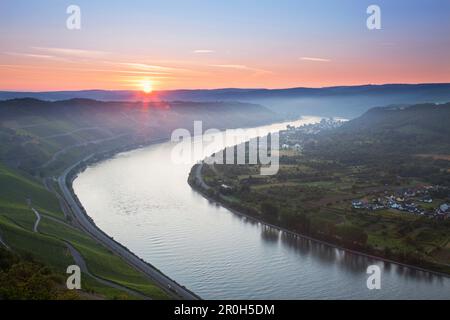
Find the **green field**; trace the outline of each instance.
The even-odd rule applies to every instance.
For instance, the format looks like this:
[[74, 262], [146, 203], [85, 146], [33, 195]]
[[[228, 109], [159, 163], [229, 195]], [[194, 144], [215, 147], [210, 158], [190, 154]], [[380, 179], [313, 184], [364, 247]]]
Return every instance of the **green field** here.
[[[70, 242], [82, 255], [90, 272], [99, 277], [138, 291], [154, 299], [169, 299], [168, 295], [140, 273], [131, 267], [120, 258], [112, 253], [81, 231], [70, 225], [59, 208], [58, 199], [30, 177], [0, 165], [0, 236], [12, 251], [23, 256], [30, 255], [37, 261], [48, 266], [57, 274], [64, 276], [67, 266], [75, 263], [64, 242]], [[82, 289], [97, 298], [121, 299], [136, 298], [123, 291], [101, 284], [84, 273], [82, 280]], [[40, 212], [42, 217], [38, 229], [38, 234], [32, 230], [37, 218], [27, 203], [27, 199], [31, 199], [31, 205]]]
[[[321, 240], [382, 257], [443, 272], [450, 273], [450, 214], [437, 211], [441, 203], [450, 203], [450, 155], [449, 127], [441, 118], [450, 116], [450, 103], [438, 108], [426, 104], [403, 109], [375, 108], [361, 117], [348, 122], [339, 127], [314, 135], [300, 129], [281, 132], [280, 145], [290, 142], [303, 144], [302, 152], [281, 152], [279, 171], [271, 176], [259, 176], [260, 165], [213, 164], [203, 164], [201, 176], [210, 189], [203, 190], [206, 194], [233, 209], [260, 219]], [[390, 195], [404, 205], [403, 211], [391, 209], [379, 209], [392, 207]], [[189, 183], [196, 188], [203, 188], [191, 170]], [[352, 208], [352, 200], [360, 200], [366, 203], [365, 209]], [[421, 201], [425, 195], [433, 199], [433, 203], [425, 203]], [[418, 196], [410, 196], [406, 190], [418, 190]], [[444, 148], [448, 153], [441, 153]]]

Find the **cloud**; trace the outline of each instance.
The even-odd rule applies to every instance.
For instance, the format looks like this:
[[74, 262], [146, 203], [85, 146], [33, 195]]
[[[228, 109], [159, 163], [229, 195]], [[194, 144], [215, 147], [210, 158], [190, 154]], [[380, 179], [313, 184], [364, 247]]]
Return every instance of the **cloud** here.
[[42, 59], [54, 59], [58, 57], [56, 57], [52, 55], [33, 54], [29, 53], [8, 52], [4, 52], [4, 54], [9, 55], [21, 57], [26, 57]]
[[163, 73], [133, 70], [119, 70], [111, 68], [107, 69], [98, 68], [82, 67], [59, 67], [55, 66], [23, 65], [10, 65], [0, 64], [0, 68], [23, 69], [40, 69], [47, 70], [51, 69], [54, 70], [63, 70], [79, 72], [95, 72], [119, 74], [123, 74], [133, 76], [140, 75], [144, 75], [154, 77], [161, 77], [167, 74]]
[[315, 57], [301, 57], [300, 60], [308, 61], [319, 62], [329, 62], [332, 60], [328, 59]]
[[116, 65], [126, 66], [135, 70], [143, 71], [151, 73], [166, 74], [174, 73], [174, 72], [178, 73], [182, 72], [186, 73], [187, 72], [189, 73], [193, 71], [188, 69], [177, 67], [171, 67], [159, 65], [149, 64], [144, 63], [122, 62], [118, 62], [120, 63], [116, 63]]
[[222, 68], [235, 69], [247, 70], [252, 69], [244, 65], [228, 64], [219, 64], [217, 65], [212, 65], [210, 66]]
[[176, 69], [174, 68], [156, 65], [151, 65], [143, 63], [138, 63], [124, 62], [120, 62], [121, 65], [130, 67], [134, 69], [145, 71], [172, 71]]
[[43, 47], [32, 47], [32, 49], [58, 55], [62, 55], [69, 56], [85, 58], [95, 58], [102, 57], [109, 54], [109, 52], [93, 50], [73, 49], [65, 48]]
[[209, 65], [212, 67], [222, 68], [229, 69], [241, 70], [246, 71], [250, 71], [262, 73], [271, 73], [271, 72], [266, 70], [250, 67], [245, 65], [235, 64], [216, 64], [214, 65]]
[[204, 49], [199, 49], [192, 51], [197, 54], [203, 54], [212, 53], [216, 52], [214, 50]]

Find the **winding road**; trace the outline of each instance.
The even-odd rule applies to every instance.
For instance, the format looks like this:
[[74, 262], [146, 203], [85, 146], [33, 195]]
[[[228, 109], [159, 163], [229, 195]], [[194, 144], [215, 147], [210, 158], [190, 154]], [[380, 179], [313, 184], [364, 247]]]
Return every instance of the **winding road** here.
[[36, 219], [33, 229], [33, 230], [36, 234], [38, 231], [38, 226], [40, 222], [41, 218], [41, 216], [37, 210], [33, 208], [32, 209], [32, 210], [36, 216], [37, 219]]
[[[65, 243], [71, 254], [75, 262], [80, 268], [82, 272], [93, 278], [99, 282], [103, 284], [126, 292], [134, 296], [140, 297], [145, 300], [150, 300], [149, 297], [139, 292], [126, 287], [116, 283], [98, 277], [92, 274], [88, 269], [85, 261], [81, 254], [69, 243], [65, 241]], [[39, 212], [35, 209], [31, 208], [37, 218], [33, 228], [34, 232], [38, 233], [38, 225], [41, 220], [41, 216]], [[43, 215], [44, 217], [56, 222], [63, 224], [69, 227], [73, 227], [58, 219], [49, 216]], [[10, 248], [4, 243], [0, 236], [0, 243], [4, 245], [8, 249]]]
[[210, 188], [204, 181], [202, 174], [201, 174], [204, 163], [202, 162], [199, 164], [198, 164], [195, 170], [195, 177], [197, 182], [200, 183], [201, 188], [206, 189], [204, 190], [209, 190]]
[[149, 297], [137, 291], [131, 289], [110, 281], [100, 278], [92, 274], [88, 269], [84, 259], [82, 256], [70, 243], [66, 242], [66, 245], [70, 252], [76, 264], [80, 269], [84, 273], [93, 278], [100, 283], [126, 292], [132, 295], [137, 296], [145, 300], [151, 300]]
[[145, 274], [150, 279], [160, 286], [164, 290], [171, 295], [178, 298], [189, 300], [196, 300], [200, 299], [199, 297], [189, 290], [168, 277], [152, 266], [115, 241], [102, 231], [87, 217], [74, 198], [74, 197], [68, 187], [67, 182], [68, 174], [82, 162], [90, 159], [94, 155], [92, 154], [68, 168], [58, 177], [58, 184], [74, 216], [74, 219], [78, 222], [82, 229], [93, 237], [109, 249], [114, 252], [135, 268]]

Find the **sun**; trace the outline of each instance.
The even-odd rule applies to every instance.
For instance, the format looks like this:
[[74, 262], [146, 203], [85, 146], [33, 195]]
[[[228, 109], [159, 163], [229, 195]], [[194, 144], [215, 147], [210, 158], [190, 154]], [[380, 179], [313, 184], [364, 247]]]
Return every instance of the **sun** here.
[[143, 92], [147, 93], [147, 94], [152, 92], [153, 90], [153, 88], [152, 81], [148, 79], [143, 79], [140, 84]]

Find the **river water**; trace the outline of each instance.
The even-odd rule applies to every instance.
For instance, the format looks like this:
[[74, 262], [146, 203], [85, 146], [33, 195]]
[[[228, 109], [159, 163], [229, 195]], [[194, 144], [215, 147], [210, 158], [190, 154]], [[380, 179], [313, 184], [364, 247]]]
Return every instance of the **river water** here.
[[[173, 154], [175, 143], [167, 142], [119, 154], [112, 158], [90, 166], [74, 181], [73, 187], [82, 204], [98, 226], [119, 242], [175, 280], [206, 299], [431, 299], [450, 299], [450, 279], [349, 253], [332, 247], [289, 235], [235, 214], [205, 199], [187, 184], [187, 178], [192, 165], [210, 154], [196, 153], [189, 162], [174, 161]], [[367, 288], [367, 267], [374, 264], [381, 268], [381, 290], [371, 290]], [[285, 128], [287, 123], [258, 127], [257, 136]], [[318, 121], [316, 117], [305, 117], [291, 124], [296, 125]], [[200, 144], [202, 138], [198, 137], [183, 143]], [[211, 146], [219, 150], [221, 145], [212, 141], [207, 152], [211, 151]]]

